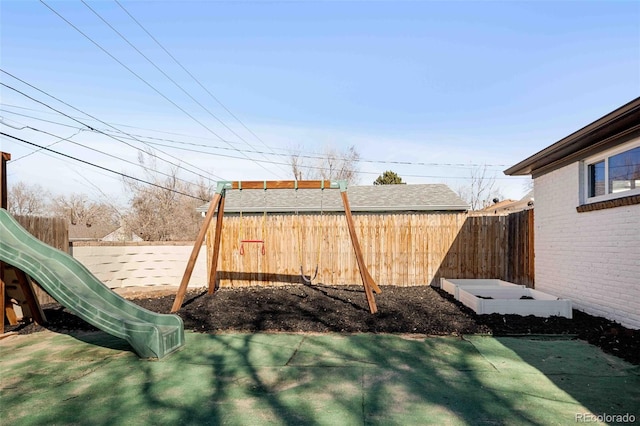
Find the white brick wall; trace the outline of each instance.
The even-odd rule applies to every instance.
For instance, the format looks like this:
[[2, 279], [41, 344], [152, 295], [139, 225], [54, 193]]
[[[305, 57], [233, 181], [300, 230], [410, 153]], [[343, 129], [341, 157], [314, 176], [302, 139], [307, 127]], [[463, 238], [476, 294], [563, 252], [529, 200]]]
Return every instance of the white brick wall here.
[[628, 327], [640, 329], [640, 205], [626, 206], [588, 212], [577, 213], [576, 208], [579, 204], [579, 163], [577, 162], [535, 179], [535, 285], [536, 289], [573, 301], [574, 307], [587, 313], [612, 319]]
[[[193, 245], [111, 245], [107, 246], [93, 245], [73, 246], [72, 255], [83, 264], [99, 279], [111, 288], [135, 286], [179, 286], [192, 250]], [[189, 284], [189, 288], [203, 287], [207, 285], [206, 247], [202, 246]]]

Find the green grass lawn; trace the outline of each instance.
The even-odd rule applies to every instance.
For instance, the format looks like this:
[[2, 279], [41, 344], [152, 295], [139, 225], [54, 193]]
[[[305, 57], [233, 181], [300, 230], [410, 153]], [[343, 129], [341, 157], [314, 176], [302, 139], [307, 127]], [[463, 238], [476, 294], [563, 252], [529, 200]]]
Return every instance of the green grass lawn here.
[[640, 420], [640, 369], [605, 353], [583, 341], [566, 339], [498, 338], [480, 336], [417, 338], [383, 335], [220, 334], [214, 335], [187, 333], [185, 348], [161, 361], [140, 360], [123, 341], [100, 332], [73, 336], [43, 332], [30, 335], [10, 337], [0, 342], [1, 407], [3, 424], [175, 425], [180, 424], [309, 424], [316, 425], [395, 424], [570, 424], [586, 414], [631, 415]]

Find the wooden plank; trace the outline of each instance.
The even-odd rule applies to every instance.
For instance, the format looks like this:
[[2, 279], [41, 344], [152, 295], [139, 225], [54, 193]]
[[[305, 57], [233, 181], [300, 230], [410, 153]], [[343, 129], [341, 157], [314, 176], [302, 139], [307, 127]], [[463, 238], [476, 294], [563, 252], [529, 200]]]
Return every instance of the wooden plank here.
[[324, 180], [324, 187], [322, 180], [303, 180], [299, 181], [291, 180], [289, 181], [235, 181], [231, 182], [231, 189], [235, 190], [240, 189], [244, 190], [247, 189], [296, 189], [294, 188], [303, 189], [340, 189], [338, 188], [331, 188], [331, 180]]
[[223, 195], [219, 200], [218, 211], [216, 222], [213, 250], [213, 257], [211, 261], [210, 273], [208, 285], [208, 293], [213, 294], [215, 290], [215, 286], [216, 280], [218, 263], [220, 250], [220, 246], [222, 235], [222, 230], [224, 210], [225, 198]]
[[192, 274], [201, 247], [215, 211], [220, 202], [222, 195], [217, 192], [211, 202], [200, 230], [197, 237], [191, 254], [189, 259], [181, 282], [172, 307], [170, 312], [174, 313], [178, 311], [182, 305], [188, 284]]
[[8, 196], [7, 173], [7, 167], [6, 163], [11, 160], [11, 154], [4, 152], [0, 152], [1, 156], [0, 163], [1, 164], [0, 169], [0, 207], [4, 209], [8, 209]]
[[[6, 164], [11, 158], [11, 153], [0, 152], [0, 200], [0, 207], [6, 210], [8, 206], [7, 199], [7, 181]], [[5, 316], [7, 313], [5, 306], [5, 293], [4, 270], [4, 263], [0, 262], [0, 306], [3, 310], [2, 321], [0, 327], [0, 334], [4, 334], [4, 328]], [[11, 318], [9, 318], [10, 324], [11, 322]]]
[[346, 192], [341, 192], [341, 196], [343, 201], [348, 227], [359, 268], [367, 300], [371, 313], [373, 314], [377, 312], [377, 308], [373, 294], [371, 289], [375, 286], [379, 294], [380, 290], [375, 283], [372, 278], [368, 273], [357, 237], [353, 220]]
[[534, 231], [535, 227], [534, 226], [534, 210], [530, 209], [527, 213], [528, 239], [528, 281], [527, 286], [535, 289], [535, 253], [534, 246], [535, 248]]
[[0, 340], [16, 335], [18, 335], [18, 332], [13, 331], [11, 332], [3, 333], [5, 332], [0, 333]]
[[4, 334], [5, 312], [4, 308], [5, 304], [5, 285], [4, 276], [5, 264], [2, 262], [0, 262], [0, 306], [3, 310], [0, 327], [0, 335]]
[[21, 288], [32, 316], [33, 321], [41, 325], [45, 324], [47, 321], [44, 313], [39, 303], [30, 280], [26, 273], [17, 268], [13, 268], [19, 284]]

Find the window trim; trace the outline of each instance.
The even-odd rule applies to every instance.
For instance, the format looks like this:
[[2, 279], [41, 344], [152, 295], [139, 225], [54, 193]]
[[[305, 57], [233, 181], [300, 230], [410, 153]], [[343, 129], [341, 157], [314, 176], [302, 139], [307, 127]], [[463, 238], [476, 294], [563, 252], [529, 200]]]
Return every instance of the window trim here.
[[[635, 148], [640, 147], [640, 137], [611, 149], [606, 150], [595, 155], [588, 157], [581, 161], [582, 177], [580, 187], [580, 205], [589, 204], [637, 195], [640, 195], [640, 187], [632, 190], [613, 193], [609, 193], [609, 158], [621, 153]], [[604, 170], [605, 194], [599, 196], [589, 197], [589, 184], [590, 180], [589, 171], [589, 166], [597, 163], [604, 160], [605, 164]]]

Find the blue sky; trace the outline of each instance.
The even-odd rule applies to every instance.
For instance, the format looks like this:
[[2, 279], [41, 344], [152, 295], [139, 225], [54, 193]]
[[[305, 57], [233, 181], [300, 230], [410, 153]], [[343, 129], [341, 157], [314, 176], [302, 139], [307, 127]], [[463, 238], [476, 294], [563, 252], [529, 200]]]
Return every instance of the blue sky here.
[[[123, 6], [260, 139], [247, 131], [166, 55], [114, 1], [88, 2], [90, 6], [207, 109], [208, 113], [169, 81], [79, 1], [45, 2], [194, 118], [185, 114], [100, 50], [40, 2], [3, 0], [0, 4], [0, 68], [126, 132], [225, 148], [212, 150], [217, 156], [163, 148], [211, 179], [291, 179], [288, 167], [271, 163], [286, 162], [288, 149], [297, 148], [312, 154], [330, 145], [339, 150], [354, 144], [364, 159], [428, 164], [360, 163], [360, 184], [369, 184], [381, 173], [390, 168], [410, 183], [448, 183], [454, 190], [468, 182], [472, 164], [489, 164], [505, 197], [518, 198], [523, 195], [526, 178], [505, 178], [501, 171], [640, 95], [640, 2], [622, 1], [511, 2], [355, 1], [220, 2], [122, 1]], [[56, 193], [82, 192], [124, 200], [121, 181], [89, 167], [36, 152], [9, 167], [9, 182], [38, 183]], [[44, 145], [57, 141], [55, 137], [19, 127], [31, 126], [66, 138], [79, 130], [38, 120], [42, 118], [71, 126], [78, 124], [2, 86], [2, 131]], [[137, 167], [63, 141], [51, 148], [131, 175], [144, 176]], [[72, 140], [136, 162], [136, 150], [98, 134], [81, 130]], [[106, 128], [2, 73], [1, 81], [93, 126]], [[3, 136], [2, 149], [17, 158], [33, 150]], [[186, 172], [181, 177], [192, 181], [195, 176]]]

